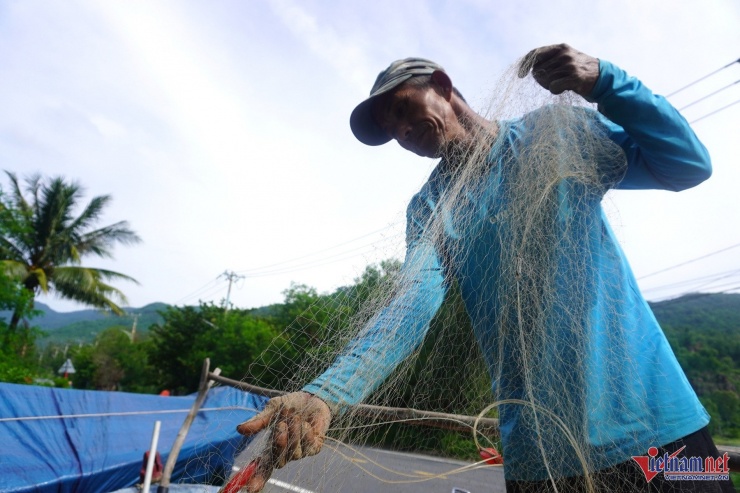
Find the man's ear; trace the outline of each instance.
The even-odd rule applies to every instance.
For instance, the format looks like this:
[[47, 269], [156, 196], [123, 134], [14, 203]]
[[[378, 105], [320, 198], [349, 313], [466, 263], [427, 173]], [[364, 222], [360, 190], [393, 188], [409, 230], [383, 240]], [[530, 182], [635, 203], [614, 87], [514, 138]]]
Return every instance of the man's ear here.
[[450, 101], [452, 96], [452, 90], [453, 86], [451, 80], [448, 75], [444, 72], [439, 70], [435, 70], [431, 75], [431, 80], [438, 86], [446, 100]]

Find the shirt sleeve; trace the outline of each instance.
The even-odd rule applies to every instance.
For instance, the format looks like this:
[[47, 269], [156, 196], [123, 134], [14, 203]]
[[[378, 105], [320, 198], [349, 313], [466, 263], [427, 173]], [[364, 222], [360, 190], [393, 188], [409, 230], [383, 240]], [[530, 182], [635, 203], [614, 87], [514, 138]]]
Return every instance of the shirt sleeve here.
[[600, 76], [588, 100], [598, 103], [599, 112], [607, 118], [603, 121], [608, 128], [609, 137], [624, 150], [628, 163], [625, 175], [615, 188], [626, 189], [661, 189], [678, 191], [692, 187], [707, 179], [711, 174], [711, 164], [708, 152], [683, 117], [664, 97], [654, 94], [638, 80], [609, 62], [600, 59]]
[[391, 372], [419, 347], [429, 327], [429, 323], [441, 305], [447, 291], [440, 257], [432, 241], [421, 234], [415, 212], [416, 196], [407, 213], [407, 252], [394, 293], [389, 303], [374, 316], [348, 345], [343, 352], [325, 372], [305, 387], [304, 391], [314, 394], [336, 408], [359, 403], [371, 393], [389, 376]]

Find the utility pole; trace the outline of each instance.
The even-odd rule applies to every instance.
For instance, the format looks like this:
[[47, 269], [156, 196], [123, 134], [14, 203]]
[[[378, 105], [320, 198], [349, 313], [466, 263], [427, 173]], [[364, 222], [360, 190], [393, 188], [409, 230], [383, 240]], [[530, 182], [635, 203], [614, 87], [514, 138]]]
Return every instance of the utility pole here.
[[133, 322], [130, 336], [132, 344], [134, 341], [135, 343], [136, 330], [137, 322], [140, 315], [141, 314], [132, 314], [133, 316]]
[[224, 305], [225, 311], [228, 311], [229, 307], [231, 289], [233, 282], [239, 279], [244, 279], [246, 276], [238, 275], [232, 271], [226, 271], [218, 277], [223, 277], [228, 280], [229, 284], [227, 295]]

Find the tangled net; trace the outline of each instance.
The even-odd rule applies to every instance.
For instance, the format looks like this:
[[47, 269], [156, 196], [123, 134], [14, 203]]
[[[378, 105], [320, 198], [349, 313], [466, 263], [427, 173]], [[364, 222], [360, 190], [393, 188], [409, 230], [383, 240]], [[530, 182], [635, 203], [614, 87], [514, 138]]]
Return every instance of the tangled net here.
[[[423, 418], [389, 420], [387, 414], [371, 414], [355, 406], [359, 403], [500, 419], [507, 476], [551, 480], [555, 491], [569, 491], [554, 480], [561, 476], [585, 476], [581, 491], [603, 491], [603, 486], [591, 480], [592, 472], [612, 465], [603, 451], [618, 445], [606, 430], [621, 423], [637, 423], [643, 428], [650, 428], [635, 411], [649, 396], [633, 391], [639, 379], [627, 348], [636, 341], [623, 333], [619, 310], [613, 310], [609, 294], [623, 282], [623, 274], [606, 275], [594, 265], [618, 265], [621, 257], [600, 205], [605, 193], [622, 177], [627, 165], [622, 150], [610, 140], [586, 100], [569, 93], [557, 97], [542, 89], [531, 77], [518, 78], [519, 63], [504, 73], [481, 115], [493, 125], [478, 128], [477, 145], [460, 152], [433, 173], [407, 224], [409, 246], [403, 267], [388, 264], [369, 289], [326, 298], [325, 305], [310, 306], [311, 317], [298, 317], [285, 331], [286, 337], [304, 337], [307, 348], [298, 366], [274, 364], [287, 356], [278, 343], [247, 371], [244, 382], [265, 381], [266, 372], [287, 391], [298, 391], [337, 361], [359, 360], [354, 373], [342, 376], [343, 392], [327, 389], [339, 402], [325, 448], [337, 450], [336, 459], [352, 468], [364, 460], [359, 445], [380, 444], [401, 449], [444, 449], [462, 456], [486, 447], [502, 448], [499, 433], [474, 421], [450, 422], [449, 429], [467, 428], [467, 434], [416, 426]], [[310, 459], [287, 465], [302, 487], [321, 492], [329, 470], [310, 467]], [[431, 475], [365, 469], [381, 481], [394, 484], [427, 480]], [[594, 309], [609, 314], [605, 326], [592, 327]], [[597, 345], [614, 353], [606, 363], [593, 348]], [[613, 241], [613, 248], [593, 248], [601, 241]], [[479, 463], [446, 474], [464, 474]], [[601, 417], [598, 427], [591, 418], [595, 409]]]

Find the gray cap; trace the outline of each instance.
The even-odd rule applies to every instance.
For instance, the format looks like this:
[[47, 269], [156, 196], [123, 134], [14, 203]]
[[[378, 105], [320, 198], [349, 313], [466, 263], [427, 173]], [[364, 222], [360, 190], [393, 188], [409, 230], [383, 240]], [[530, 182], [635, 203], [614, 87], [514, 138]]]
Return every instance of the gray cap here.
[[375, 146], [387, 143], [392, 139], [376, 124], [371, 112], [374, 100], [379, 96], [392, 90], [413, 76], [430, 75], [436, 71], [445, 71], [441, 66], [429, 60], [421, 58], [407, 58], [394, 62], [386, 69], [379, 74], [370, 92], [370, 96], [355, 108], [350, 117], [350, 126], [356, 138], [365, 144]]

